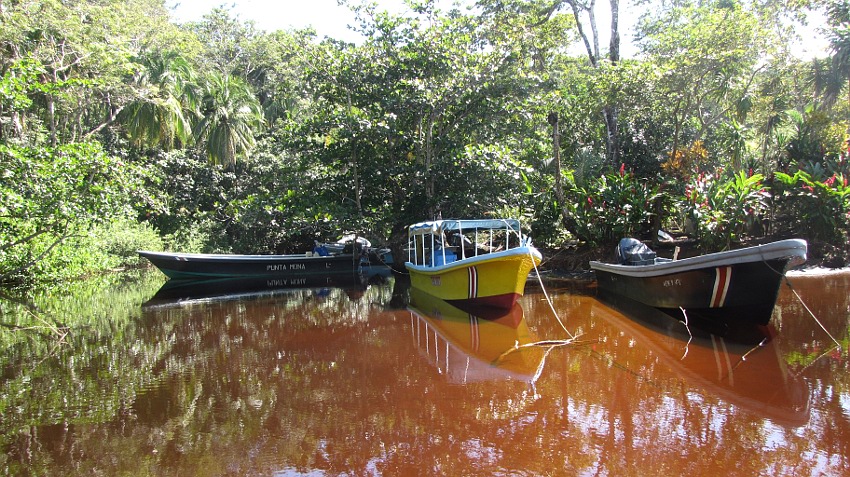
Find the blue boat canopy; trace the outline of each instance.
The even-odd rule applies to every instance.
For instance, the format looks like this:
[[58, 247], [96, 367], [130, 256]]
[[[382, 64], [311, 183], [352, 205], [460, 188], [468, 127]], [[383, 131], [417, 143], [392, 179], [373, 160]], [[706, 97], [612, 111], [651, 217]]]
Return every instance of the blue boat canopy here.
[[462, 219], [460, 220], [451, 219], [447, 220], [442, 220], [421, 222], [409, 226], [409, 235], [420, 235], [431, 234], [450, 231], [459, 231], [463, 232], [479, 230], [511, 230], [520, 233], [520, 224], [518, 220], [514, 219]]

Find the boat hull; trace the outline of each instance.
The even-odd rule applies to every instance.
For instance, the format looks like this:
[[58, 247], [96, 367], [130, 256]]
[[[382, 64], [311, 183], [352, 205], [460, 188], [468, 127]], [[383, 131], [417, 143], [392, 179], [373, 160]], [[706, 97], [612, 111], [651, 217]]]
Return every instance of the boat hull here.
[[686, 314], [697, 314], [701, 317], [764, 325], [770, 320], [784, 273], [790, 262], [798, 263], [805, 260], [806, 244], [800, 240], [788, 240], [763, 246], [720, 253], [654, 265], [635, 266], [604, 264], [591, 261], [591, 267], [595, 272], [599, 288], [657, 308], [678, 310], [683, 309]]
[[525, 246], [460, 260], [436, 267], [415, 265], [407, 261], [406, 267], [411, 276], [411, 286], [446, 301], [463, 305], [484, 306], [510, 309], [523, 294], [529, 273], [542, 259], [542, 255], [532, 246]]
[[297, 285], [299, 279], [304, 280], [304, 286], [309, 279], [312, 285], [318, 280], [330, 280], [326, 285], [332, 285], [334, 280], [355, 278], [361, 274], [361, 263], [351, 255], [319, 256], [293, 255], [241, 255], [219, 254], [189, 254], [161, 252], [138, 251], [139, 255], [149, 260], [167, 276], [174, 279], [223, 278], [265, 278], [284, 279], [289, 281], [288, 286]]

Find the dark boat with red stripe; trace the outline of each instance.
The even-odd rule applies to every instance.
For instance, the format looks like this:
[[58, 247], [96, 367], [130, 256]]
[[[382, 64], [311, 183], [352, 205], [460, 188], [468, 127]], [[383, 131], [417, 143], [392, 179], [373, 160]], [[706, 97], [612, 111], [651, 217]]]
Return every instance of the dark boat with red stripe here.
[[619, 264], [590, 261], [590, 267], [594, 270], [600, 290], [618, 294], [656, 308], [682, 311], [686, 315], [694, 314], [703, 318], [716, 319], [764, 325], [770, 321], [781, 283], [788, 268], [800, 265], [806, 261], [807, 244], [804, 240], [792, 239], [678, 260], [659, 258], [643, 244], [633, 239], [623, 239], [618, 247]]

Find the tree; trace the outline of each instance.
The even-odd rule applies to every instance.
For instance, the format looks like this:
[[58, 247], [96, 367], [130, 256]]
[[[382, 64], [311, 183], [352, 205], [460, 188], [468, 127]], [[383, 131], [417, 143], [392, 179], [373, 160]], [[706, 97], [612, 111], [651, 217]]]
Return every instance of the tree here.
[[137, 146], [155, 147], [160, 145], [165, 151], [181, 145], [190, 145], [192, 138], [192, 122], [194, 111], [197, 105], [197, 87], [193, 81], [194, 73], [186, 60], [172, 52], [147, 54], [142, 60], [141, 68], [134, 77], [135, 89], [138, 97], [124, 108], [120, 115], [121, 123], [125, 125], [132, 141]]
[[55, 147], [25, 147], [0, 145], [0, 211], [0, 282], [19, 280], [27, 270], [37, 266], [58, 246], [70, 238], [84, 233], [92, 224], [129, 214], [130, 197], [137, 185], [137, 171], [113, 157], [106, 155], [98, 143], [76, 143]]
[[[837, 0], [828, 4], [827, 9], [828, 36], [832, 54], [827, 62], [827, 66], [821, 74], [816, 74], [816, 86], [829, 106], [837, 102], [842, 90], [846, 88], [847, 92], [847, 104], [850, 108], [850, 0]], [[848, 121], [848, 127], [847, 131], [848, 151], [850, 151], [850, 121]]]
[[770, 36], [760, 25], [754, 12], [745, 9], [741, 3], [723, 0], [693, 5], [686, 3], [663, 11], [654, 18], [645, 17], [640, 27], [642, 50], [659, 69], [666, 102], [671, 105], [670, 115], [674, 126], [670, 158], [676, 158], [684, 141], [697, 142], [723, 121], [731, 122], [737, 119], [745, 100], [751, 93], [757, 72], [767, 65], [758, 65]]
[[233, 76], [212, 73], [204, 79], [200, 111], [201, 118], [195, 129], [194, 134], [196, 142], [202, 146], [207, 156], [215, 164], [235, 164], [238, 158], [248, 154], [255, 144], [255, 133], [263, 124], [263, 115], [262, 110], [253, 92], [245, 82]]

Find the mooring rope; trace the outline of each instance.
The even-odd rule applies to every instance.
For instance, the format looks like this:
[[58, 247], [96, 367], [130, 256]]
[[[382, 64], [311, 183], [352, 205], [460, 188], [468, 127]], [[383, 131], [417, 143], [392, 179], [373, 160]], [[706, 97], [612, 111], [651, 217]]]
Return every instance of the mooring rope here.
[[532, 254], [530, 246], [530, 242], [528, 252], [529, 256], [534, 267], [535, 272], [542, 291], [552, 312], [555, 317], [557, 321], [570, 338], [570, 340], [575, 340], [576, 336], [571, 333], [567, 328], [559, 316], [555, 309], [551, 299], [545, 287], [539, 270]]
[[786, 276], [784, 276], [785, 282], [797, 298], [804, 308], [810, 315], [814, 320], [833, 342], [841, 349], [841, 345], [826, 328], [812, 311], [803, 300], [799, 294], [796, 290], [792, 285]]
[[791, 283], [786, 274], [777, 270], [768, 263], [768, 261], [763, 258], [763, 263], [768, 266], [771, 270], [780, 275], [784, 280], [786, 284], [804, 308], [819, 326], [837, 346], [839, 350], [843, 349], [841, 345], [826, 328], [822, 323], [803, 300]]

